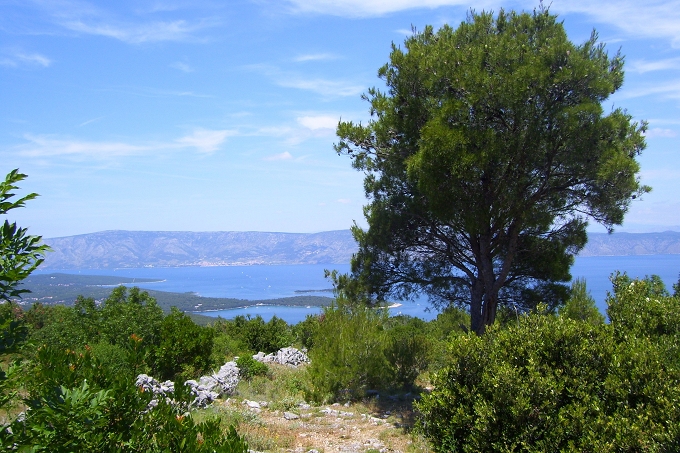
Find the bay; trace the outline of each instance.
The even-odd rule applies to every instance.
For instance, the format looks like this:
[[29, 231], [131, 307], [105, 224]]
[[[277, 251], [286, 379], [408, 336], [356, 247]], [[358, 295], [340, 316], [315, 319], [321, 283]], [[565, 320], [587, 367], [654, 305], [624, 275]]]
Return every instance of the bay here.
[[[136, 268], [65, 270], [59, 272], [90, 275], [117, 275], [122, 277], [159, 279], [159, 282], [131, 283], [127, 286], [137, 286], [144, 289], [182, 293], [190, 292], [207, 297], [223, 297], [252, 300], [263, 300], [300, 295], [315, 295], [332, 297], [331, 283], [324, 278], [324, 269], [337, 270], [342, 273], [349, 271], [349, 264], [319, 264], [315, 265], [263, 265], [241, 266], [157, 268]], [[571, 271], [572, 278], [584, 278], [600, 310], [606, 314], [606, 297], [611, 288], [610, 275], [616, 271], [625, 272], [631, 277], [643, 277], [654, 274], [659, 275], [670, 290], [673, 283], [677, 282], [680, 269], [680, 255], [639, 255], [635, 256], [603, 256], [577, 257]], [[322, 310], [318, 307], [295, 307], [264, 304], [228, 310], [200, 312], [205, 315], [230, 319], [240, 315], [259, 315], [268, 320], [275, 315], [292, 324], [302, 321], [307, 314], [317, 314]], [[413, 302], [403, 302], [401, 306], [390, 309], [391, 315], [402, 314], [420, 317], [427, 320], [436, 318], [436, 310], [429, 310], [426, 298]], [[55, 271], [40, 271], [45, 274]]]

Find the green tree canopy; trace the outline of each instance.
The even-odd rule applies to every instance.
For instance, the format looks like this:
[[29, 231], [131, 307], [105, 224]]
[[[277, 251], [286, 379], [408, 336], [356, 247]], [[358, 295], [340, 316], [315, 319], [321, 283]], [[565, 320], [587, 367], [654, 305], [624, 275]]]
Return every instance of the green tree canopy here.
[[437, 33], [430, 27], [406, 39], [403, 49], [393, 45], [389, 62], [378, 71], [388, 90], [370, 89], [365, 97], [370, 103], [371, 120], [367, 124], [339, 123], [336, 152], [352, 156], [354, 168], [365, 172], [365, 190], [370, 203], [365, 207], [368, 229], [352, 228], [360, 249], [353, 259], [352, 274], [364, 289], [381, 299], [388, 295], [405, 298], [423, 292], [439, 305], [469, 304], [472, 329], [480, 333], [494, 321], [499, 303], [527, 310], [542, 301], [557, 304], [567, 299], [573, 255], [585, 245], [587, 219], [592, 219], [610, 229], [621, 223], [631, 200], [650, 190], [637, 179], [639, 168], [636, 158], [645, 147], [643, 135], [646, 123], [636, 124], [625, 110], [615, 109], [605, 115], [601, 104], [623, 84], [623, 56], [609, 56], [595, 34], [581, 46], [570, 43], [562, 24], [544, 8], [532, 13], [473, 13], [456, 29], [444, 25]]

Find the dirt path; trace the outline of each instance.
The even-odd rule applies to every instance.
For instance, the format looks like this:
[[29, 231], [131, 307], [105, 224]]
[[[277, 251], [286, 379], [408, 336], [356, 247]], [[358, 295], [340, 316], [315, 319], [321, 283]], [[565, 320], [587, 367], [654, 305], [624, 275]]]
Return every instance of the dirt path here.
[[413, 421], [413, 414], [410, 403], [400, 402], [357, 404], [347, 405], [311, 406], [305, 405], [286, 411], [268, 409], [267, 403], [259, 403], [236, 399], [231, 399], [223, 403], [224, 409], [246, 411], [252, 414], [251, 421], [239, 424], [239, 432], [246, 435], [253, 450], [305, 453], [316, 450], [321, 453], [361, 453], [412, 452], [429, 451], [425, 442], [409, 434]]

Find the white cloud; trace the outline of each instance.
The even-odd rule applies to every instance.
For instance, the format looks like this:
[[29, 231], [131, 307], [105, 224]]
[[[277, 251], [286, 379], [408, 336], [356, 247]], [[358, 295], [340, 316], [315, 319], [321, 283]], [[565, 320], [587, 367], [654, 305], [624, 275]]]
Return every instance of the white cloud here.
[[180, 145], [193, 148], [203, 153], [210, 153], [218, 149], [221, 144], [230, 136], [236, 135], [236, 131], [230, 130], [215, 130], [197, 129], [191, 135], [185, 136], [175, 140]]
[[36, 64], [44, 67], [48, 67], [52, 62], [50, 59], [42, 55], [36, 53], [32, 54], [24, 54], [18, 53], [20, 54], [16, 54], [16, 58], [23, 62], [32, 64]]
[[347, 204], [351, 203], [351, 201], [350, 199], [346, 199], [342, 198], [344, 199], [338, 199], [337, 202], [343, 204]]
[[355, 96], [360, 94], [364, 91], [366, 87], [342, 81], [336, 81], [324, 79], [307, 79], [293, 77], [289, 78], [283, 78], [276, 81], [279, 86], [311, 91], [326, 97], [347, 96]]
[[665, 98], [674, 99], [680, 98], [680, 80], [674, 80], [669, 82], [637, 88], [622, 90], [619, 96], [623, 99], [635, 98], [653, 95], [660, 95]]
[[102, 7], [92, 2], [76, 0], [33, 0], [33, 4], [46, 13], [49, 21], [58, 26], [74, 32], [107, 37], [128, 43], [137, 44], [148, 42], [175, 41], [197, 41], [196, 32], [218, 24], [215, 18], [205, 19], [188, 20], [183, 17], [178, 19], [170, 20], [148, 20], [156, 12], [172, 12], [178, 8], [159, 7], [143, 10], [138, 7], [126, 10], [117, 4], [115, 8]]
[[169, 22], [157, 22], [141, 24], [115, 24], [111, 23], [89, 24], [79, 20], [64, 22], [62, 25], [70, 30], [83, 33], [108, 37], [120, 40], [127, 43], [136, 44], [147, 42], [170, 41], [184, 41], [192, 38], [192, 33], [202, 27], [195, 25], [189, 25], [185, 20], [180, 20]]
[[412, 29], [396, 29], [395, 32], [408, 37], [413, 36], [414, 33]]
[[643, 73], [655, 71], [674, 69], [680, 69], [680, 58], [672, 58], [663, 60], [651, 61], [641, 60], [633, 61], [630, 65], [631, 70], [639, 73]]
[[313, 79], [309, 79], [295, 73], [281, 71], [278, 67], [266, 64], [253, 64], [244, 66], [242, 68], [249, 71], [254, 71], [262, 74], [272, 79], [278, 85], [283, 87], [300, 89], [314, 92], [325, 97], [336, 97], [355, 96], [362, 93], [365, 89], [365, 86], [345, 81], [331, 80], [321, 78]]
[[297, 120], [298, 123], [306, 128], [313, 130], [327, 129], [334, 130], [336, 129], [339, 120], [337, 116], [323, 115], [319, 115], [317, 116], [306, 116], [298, 117]]
[[182, 62], [175, 62], [170, 65], [170, 67], [187, 73], [194, 72], [193, 68], [187, 64]]
[[670, 129], [656, 128], [651, 128], [645, 132], [645, 138], [672, 138], [677, 136], [677, 134], [674, 130]]
[[82, 127], [91, 123], [92, 123], [96, 122], [100, 120], [105, 117], [98, 117], [88, 120], [87, 120], [79, 124], [78, 123], [78, 127]]
[[285, 152], [265, 157], [263, 160], [270, 161], [276, 161], [289, 160], [293, 159], [293, 156], [287, 151]]
[[642, 2], [635, 0], [603, 0], [596, 2], [589, 0], [564, 0], [551, 3], [551, 11], [559, 14], [568, 13], [584, 13], [592, 17], [598, 22], [613, 25], [631, 35], [638, 36], [669, 39], [676, 45], [680, 45], [680, 0], [649, 0]]
[[49, 67], [53, 61], [43, 55], [36, 53], [27, 53], [16, 51], [13, 52], [8, 52], [8, 54], [0, 60], [0, 65], [13, 67], [17, 67], [22, 64], [29, 65], [35, 65], [45, 67]]
[[[572, 13], [587, 14], [597, 22], [612, 25], [634, 36], [670, 39], [676, 46], [680, 46], [680, 0], [647, 0], [643, 2], [638, 0], [601, 0], [596, 2], [591, 0], [555, 0], [544, 4], [549, 4], [551, 12], [559, 14]], [[519, 0], [502, 2], [498, 0], [483, 0], [472, 3], [466, 0], [287, 0], [293, 12], [323, 14], [346, 17], [373, 17], [413, 9], [430, 9], [447, 6], [457, 6], [467, 10], [472, 5], [477, 11], [488, 10], [498, 11], [500, 8], [532, 10], [538, 5], [534, 0]]]
[[22, 156], [36, 157], [51, 157], [64, 156], [105, 159], [123, 156], [138, 155], [153, 152], [169, 152], [184, 149], [191, 149], [200, 153], [210, 153], [216, 151], [225, 141], [230, 136], [236, 135], [237, 131], [227, 130], [216, 130], [196, 129], [192, 134], [181, 137], [173, 141], [161, 142], [153, 142], [138, 144], [121, 142], [91, 141], [56, 137], [48, 135], [34, 135], [28, 134], [24, 136], [28, 143], [15, 147]]
[[[316, 13], [333, 15], [347, 17], [362, 17], [379, 16], [389, 13], [411, 9], [422, 8], [434, 8], [442, 6], [455, 6], [453, 5], [469, 6], [469, 2], [465, 0], [288, 0], [294, 11], [304, 13]], [[477, 2], [475, 7], [480, 10], [484, 8], [485, 2]]]
[[643, 181], [660, 181], [664, 180], [671, 181], [677, 181], [680, 177], [680, 169], [672, 168], [659, 168], [650, 170], [641, 169], [640, 176]]
[[120, 142], [100, 142], [73, 140], [54, 138], [50, 136], [43, 136], [25, 135], [24, 138], [30, 143], [20, 147], [21, 154], [32, 157], [69, 156], [84, 156], [102, 158], [106, 158], [131, 155], [153, 150], [156, 147], [148, 145], [136, 145]]
[[299, 62], [316, 61], [333, 60], [339, 58], [333, 54], [325, 53], [321, 53], [319, 54], [311, 54], [301, 55], [295, 58], [294, 57], [294, 61]]

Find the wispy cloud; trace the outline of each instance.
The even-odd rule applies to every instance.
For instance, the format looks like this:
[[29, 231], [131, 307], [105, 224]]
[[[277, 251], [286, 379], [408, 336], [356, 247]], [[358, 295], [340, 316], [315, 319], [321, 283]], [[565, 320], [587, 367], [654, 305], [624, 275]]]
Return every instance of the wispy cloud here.
[[19, 51], [7, 51], [4, 57], [0, 58], [0, 65], [12, 67], [16, 67], [24, 65], [35, 66], [48, 67], [52, 64], [52, 60], [38, 53], [27, 53]]
[[147, 145], [137, 145], [121, 142], [99, 142], [54, 138], [50, 136], [37, 136], [28, 134], [23, 137], [30, 143], [19, 147], [22, 155], [32, 157], [78, 156], [84, 157], [103, 158], [107, 158], [131, 155], [157, 149], [157, 146]]
[[316, 130], [329, 129], [333, 131], [336, 129], [339, 120], [338, 117], [329, 115], [319, 115], [315, 116], [303, 116], [296, 119], [299, 124], [311, 130]]
[[651, 128], [644, 134], [648, 138], [673, 138], [677, 136], [677, 134], [674, 130], [670, 129], [658, 128]]
[[263, 160], [270, 161], [278, 161], [289, 160], [293, 159], [293, 156], [287, 151], [285, 152], [265, 157]]
[[294, 58], [294, 61], [299, 62], [317, 61], [332, 60], [338, 59], [338, 56], [328, 53], [319, 53], [317, 54], [307, 54], [298, 56]]
[[[300, 13], [316, 13], [333, 15], [347, 17], [367, 17], [383, 15], [389, 13], [418, 8], [434, 8], [442, 6], [446, 6], [459, 5], [468, 6], [469, 2], [465, 0], [289, 0], [293, 11]], [[477, 2], [476, 5], [480, 10], [484, 6], [484, 2]]]
[[175, 62], [169, 65], [172, 68], [177, 69], [183, 72], [188, 73], [194, 72], [193, 68], [187, 64], [182, 62]]
[[659, 95], [667, 99], [680, 99], [680, 80], [673, 80], [669, 82], [623, 90], [620, 94], [621, 98], [625, 99], [630, 98], [635, 98], [653, 95]]
[[337, 97], [356, 96], [362, 93], [367, 88], [364, 86], [344, 81], [331, 80], [320, 78], [312, 79], [308, 79], [300, 77], [290, 77], [286, 76], [276, 80], [277, 84], [283, 87], [294, 88], [313, 92], [321, 95], [325, 97]]
[[[680, 0], [649, 0], [642, 2], [638, 0], [602, 0], [595, 2], [591, 0], [566, 0], [549, 2], [551, 11], [558, 14], [571, 13], [580, 13], [588, 15], [598, 22], [612, 25], [633, 36], [640, 36], [670, 39], [676, 46], [680, 46]], [[469, 0], [287, 0], [291, 10], [296, 13], [307, 13], [322, 14], [346, 17], [373, 17], [413, 9], [430, 9], [447, 6], [458, 6], [466, 9], [470, 7]], [[536, 7], [537, 2], [533, 0], [516, 0], [509, 3], [498, 0], [482, 0], [475, 2], [474, 7], [477, 11], [486, 10], [498, 11], [501, 7], [530, 10]]]
[[79, 124], [78, 123], [78, 127], [82, 127], [89, 124], [96, 122], [100, 120], [105, 117], [97, 117], [83, 122]]
[[197, 129], [190, 135], [179, 138], [175, 142], [184, 147], [194, 148], [198, 151], [204, 153], [211, 153], [218, 149], [221, 144], [225, 141], [227, 137], [237, 135], [237, 132], [233, 130], [215, 130]]
[[169, 41], [183, 41], [196, 39], [192, 34], [203, 27], [199, 24], [190, 24], [183, 20], [178, 20], [170, 22], [157, 22], [138, 24], [130, 24], [108, 23], [103, 22], [97, 23], [87, 23], [81, 20], [74, 21], [66, 21], [62, 23], [63, 26], [73, 31], [112, 38], [128, 43], [137, 44], [148, 42]]
[[641, 60], [633, 61], [628, 67], [633, 71], [640, 73], [645, 73], [654, 71], [667, 70], [680, 69], [680, 57], [674, 58], [653, 61]]
[[343, 204], [350, 204], [352, 200], [343, 198], [342, 199], [338, 199], [337, 202]]
[[282, 71], [276, 66], [264, 64], [255, 64], [242, 67], [246, 70], [258, 72], [270, 78], [276, 84], [283, 87], [299, 89], [313, 92], [328, 98], [355, 96], [362, 93], [367, 87], [353, 82], [341, 80], [332, 80], [324, 78], [309, 78], [294, 72]]
[[558, 13], [583, 13], [589, 15], [598, 22], [612, 25], [633, 36], [637, 36], [669, 39], [676, 46], [680, 46], [680, 0], [650, 0], [643, 2], [635, 0], [603, 0], [596, 2], [589, 0], [570, 0], [552, 4], [551, 11]]
[[395, 32], [408, 37], [413, 36], [414, 32], [412, 29], [398, 29]]
[[85, 1], [75, 0], [34, 0], [31, 4], [37, 8], [37, 14], [44, 15], [51, 24], [66, 30], [77, 33], [107, 37], [132, 44], [139, 44], [149, 42], [176, 41], [201, 41], [205, 39], [197, 34], [200, 31], [218, 24], [218, 20], [212, 17], [208, 18], [191, 18], [186, 13], [180, 18], [178, 13], [173, 15], [177, 18], [160, 20], [153, 19], [156, 12], [165, 13], [173, 12], [179, 8], [161, 6], [145, 10], [137, 8], [126, 9], [117, 4], [117, 8], [109, 8]]
[[61, 156], [78, 158], [109, 159], [124, 156], [139, 155], [154, 152], [169, 152], [188, 149], [204, 154], [213, 152], [219, 149], [229, 136], [237, 135], [237, 131], [229, 130], [218, 130], [196, 129], [191, 134], [183, 136], [172, 141], [159, 142], [135, 143], [104, 141], [92, 141], [57, 137], [49, 135], [37, 135], [27, 134], [23, 137], [28, 142], [15, 148], [20, 155], [31, 157], [57, 157]]

